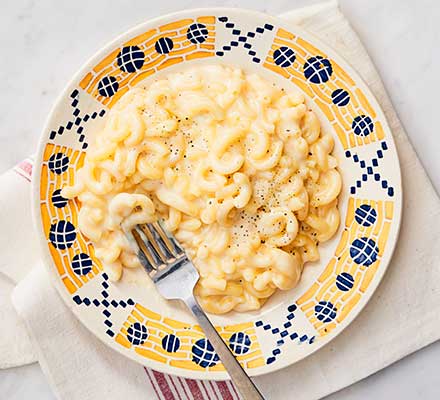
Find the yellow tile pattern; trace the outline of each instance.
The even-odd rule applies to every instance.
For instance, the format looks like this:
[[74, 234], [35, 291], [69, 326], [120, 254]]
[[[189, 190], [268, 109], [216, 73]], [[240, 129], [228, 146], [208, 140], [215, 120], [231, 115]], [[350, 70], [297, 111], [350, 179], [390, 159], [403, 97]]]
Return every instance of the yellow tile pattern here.
[[[316, 329], [320, 336], [324, 336], [332, 331], [336, 326], [342, 322], [356, 305], [367, 290], [379, 267], [386, 245], [393, 217], [393, 211], [394, 203], [390, 201], [375, 201], [350, 198], [345, 223], [345, 227], [335, 253], [325, 269], [314, 284], [296, 302]], [[367, 237], [374, 240], [379, 250], [377, 260], [369, 266], [360, 265], [355, 263], [350, 256], [350, 245], [356, 238]], [[337, 309], [336, 319], [331, 323], [325, 323], [317, 319], [314, 312], [314, 307], [321, 301], [331, 302]], [[369, 205], [377, 211], [376, 223], [368, 227], [360, 225], [354, 218], [356, 209], [363, 204]], [[354, 287], [346, 292], [339, 290], [336, 285], [337, 275], [345, 271], [354, 277]]]
[[[304, 65], [309, 58], [317, 56], [328, 58], [328, 56], [305, 40], [280, 28], [277, 33], [263, 66], [290, 80], [312, 99], [326, 116], [336, 132], [344, 149], [360, 146], [384, 139], [384, 131], [379, 121], [375, 121], [376, 113], [363, 92], [339, 65], [335, 60], [330, 59], [333, 70], [331, 77], [327, 82], [320, 84], [311, 83], [304, 77]], [[374, 123], [374, 131], [366, 137], [355, 135], [351, 127], [354, 118], [360, 115], [369, 115]], [[291, 48], [296, 53], [296, 60], [291, 66], [283, 68], [275, 64], [273, 57], [275, 51], [283, 46]], [[348, 92], [350, 96], [350, 103], [342, 108], [332, 103], [331, 94], [337, 89], [342, 89]]]
[[[214, 366], [205, 368], [201, 367], [192, 361], [192, 354], [191, 350], [194, 342], [205, 337], [201, 329], [198, 325], [191, 325], [161, 317], [160, 315], [156, 314], [136, 303], [135, 308], [128, 317], [120, 331], [115, 337], [115, 341], [125, 347], [134, 351], [141, 356], [148, 358], [180, 368], [204, 371], [223, 371], [225, 367], [220, 363]], [[253, 322], [249, 322], [228, 326], [216, 327], [221, 336], [227, 343], [232, 335], [238, 332], [242, 332], [248, 335], [251, 340], [250, 350], [246, 353], [236, 358], [247, 368], [254, 368], [259, 367], [265, 364], [255, 331]], [[134, 322], [139, 322], [147, 328], [148, 334], [147, 340], [141, 345], [133, 345], [127, 339], [127, 331]], [[180, 342], [180, 347], [177, 352], [172, 353], [168, 352], [162, 348], [162, 340], [167, 334], [172, 334], [179, 338]]]
[[[197, 18], [180, 20], [152, 29], [137, 36], [124, 43], [119, 47], [112, 51], [90, 70], [80, 81], [79, 86], [93, 96], [99, 101], [111, 108], [125, 92], [147, 77], [166, 67], [189, 60], [214, 56], [215, 38], [215, 16], [204, 16]], [[117, 55], [124, 46], [137, 46], [145, 53], [145, 60], [142, 68], [134, 73], [123, 72], [117, 64]], [[208, 31], [208, 38], [202, 44], [193, 44], [187, 38], [187, 28], [194, 23], [201, 23], [205, 25]], [[119, 87], [116, 93], [110, 97], [99, 95], [98, 88], [99, 81], [106, 76], [111, 76], [117, 79]], [[173, 48], [169, 54], [159, 54], [155, 49], [156, 41], [165, 37], [170, 38], [173, 42]]]
[[[92, 244], [77, 230], [77, 234], [76, 239], [72, 246], [63, 250], [54, 248], [49, 239], [49, 234], [51, 225], [61, 220], [70, 221], [76, 228], [78, 211], [80, 206], [78, 200], [70, 200], [66, 206], [62, 208], [54, 207], [51, 200], [52, 194], [55, 190], [73, 182], [75, 170], [83, 164], [85, 152], [79, 151], [74, 151], [68, 147], [51, 144], [47, 144], [44, 151], [41, 169], [40, 202], [40, 208], [44, 232], [47, 241], [48, 247], [56, 266], [60, 278], [71, 295], [75, 293], [78, 289], [99, 273], [102, 268], [101, 263], [95, 258]], [[71, 265], [73, 257], [80, 253], [84, 253], [89, 254], [93, 261], [93, 265], [92, 269], [88, 274], [80, 276], [74, 273]], [[69, 169], [60, 175], [55, 174], [49, 169], [48, 164], [49, 158], [56, 153], [61, 153], [66, 154], [69, 158]]]

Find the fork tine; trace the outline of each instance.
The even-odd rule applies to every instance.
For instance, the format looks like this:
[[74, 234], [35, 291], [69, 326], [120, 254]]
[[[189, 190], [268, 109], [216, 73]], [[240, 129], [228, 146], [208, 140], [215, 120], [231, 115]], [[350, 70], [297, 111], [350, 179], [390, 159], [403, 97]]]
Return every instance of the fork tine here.
[[179, 257], [185, 253], [183, 249], [171, 233], [168, 232], [163, 226], [161, 220], [148, 225], [153, 227], [154, 230], [160, 239], [160, 242], [165, 246], [166, 246], [169, 252], [172, 253], [175, 258]]
[[155, 253], [160, 259], [162, 263], [166, 263], [167, 262], [169, 258], [173, 258], [173, 254], [169, 255], [169, 254], [168, 250], [163, 248], [160, 243], [159, 244], [156, 236], [157, 236], [148, 225], [149, 224], [140, 224], [136, 226], [144, 233], [144, 235], [147, 237], [148, 241], [154, 249]]
[[[165, 264], [165, 262], [152, 244], [153, 242], [140, 227], [138, 224], [137, 226], [132, 229], [133, 236], [137, 239], [138, 244], [141, 249], [144, 253], [145, 256], [152, 265], [154, 269], [159, 269], [159, 267]], [[135, 233], [138, 237], [136, 238]]]
[[134, 247], [136, 251], [136, 255], [137, 255], [140, 262], [144, 268], [149, 274], [157, 269], [154, 266], [147, 256], [149, 250], [145, 246], [144, 241], [137, 231], [133, 229], [131, 233], [133, 240], [130, 240], [132, 247]]
[[166, 260], [169, 261], [176, 258], [175, 254], [173, 253], [173, 249], [170, 245], [165, 242], [161, 235], [157, 230], [153, 224], [146, 224], [145, 228], [150, 234], [153, 238], [155, 244], [160, 250], [163, 254]]

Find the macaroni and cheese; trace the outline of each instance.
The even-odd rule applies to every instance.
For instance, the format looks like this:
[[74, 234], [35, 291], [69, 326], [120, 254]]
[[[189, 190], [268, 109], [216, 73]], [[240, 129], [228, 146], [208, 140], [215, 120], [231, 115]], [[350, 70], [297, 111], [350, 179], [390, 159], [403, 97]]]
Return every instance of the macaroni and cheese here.
[[166, 226], [178, 239], [201, 274], [195, 292], [205, 311], [216, 313], [256, 310], [278, 289], [287, 290], [294, 287], [300, 279], [304, 263], [319, 260], [318, 243], [328, 240], [336, 233], [340, 219], [337, 203], [342, 184], [333, 152], [333, 136], [322, 132], [317, 117], [306, 105], [302, 93], [288, 93], [254, 74], [247, 74], [238, 68], [222, 66], [198, 66], [184, 72], [174, 73], [145, 87], [134, 88], [125, 94], [109, 113], [105, 126], [87, 152], [83, 167], [77, 172], [74, 185], [63, 189], [61, 194], [67, 198], [77, 197], [81, 203], [78, 225], [81, 232], [93, 242], [97, 256], [112, 280], [119, 281], [124, 268], [136, 268], [140, 265], [121, 228], [162, 218]]

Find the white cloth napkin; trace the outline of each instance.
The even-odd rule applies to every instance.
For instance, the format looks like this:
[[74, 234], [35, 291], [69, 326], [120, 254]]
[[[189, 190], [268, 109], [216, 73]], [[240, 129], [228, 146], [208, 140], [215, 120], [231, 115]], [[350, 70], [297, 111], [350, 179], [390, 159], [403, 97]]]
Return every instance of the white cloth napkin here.
[[[298, 363], [275, 373], [256, 378], [257, 383], [269, 400], [286, 399], [292, 392], [298, 400], [317, 399], [353, 383], [440, 338], [439, 302], [440, 286], [440, 202], [396, 115], [375, 69], [357, 36], [339, 10], [336, 1], [293, 11], [282, 16], [316, 35], [333, 47], [354, 67], [368, 84], [384, 110], [394, 135], [400, 159], [404, 186], [404, 210], [399, 242], [390, 266], [380, 286], [360, 316], [338, 337], [318, 352]], [[52, 286], [42, 265], [34, 267], [32, 271], [16, 288], [13, 294], [13, 302], [20, 316], [25, 322], [39, 361], [58, 398], [71, 400], [124, 399], [239, 399], [229, 382], [215, 383], [182, 379], [154, 372], [138, 365], [109, 349], [82, 326], [67, 308]], [[1, 251], [8, 253], [1, 263], [1, 271], [13, 279], [18, 279], [27, 262], [31, 265], [38, 257], [29, 240], [33, 240], [29, 209], [25, 199], [29, 189], [10, 185], [11, 189], [0, 195], [0, 209], [2, 220]], [[13, 248], [15, 241], [22, 241], [17, 253]], [[18, 253], [23, 255], [17, 263], [16, 257]], [[1, 177], [0, 187], [5, 187]]]
[[36, 236], [31, 222], [31, 211], [29, 202], [30, 194], [31, 160], [25, 160], [17, 167], [8, 171], [0, 176], [0, 248], [1, 252], [0, 263], [0, 368], [8, 368], [35, 362], [36, 358], [23, 323], [19, 318], [11, 302], [11, 294], [16, 284], [27, 275], [30, 269], [39, 260]]

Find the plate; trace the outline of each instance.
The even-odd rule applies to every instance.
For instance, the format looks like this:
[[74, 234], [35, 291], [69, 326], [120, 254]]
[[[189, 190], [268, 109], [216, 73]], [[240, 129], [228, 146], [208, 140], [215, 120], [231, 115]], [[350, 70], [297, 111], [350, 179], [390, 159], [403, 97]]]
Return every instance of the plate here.
[[274, 17], [254, 12], [235, 9], [200, 9], [186, 11], [159, 18], [135, 27], [106, 46], [84, 65], [59, 98], [49, 117], [41, 137], [35, 167], [33, 190], [34, 213], [47, 267], [63, 299], [85, 326], [109, 346], [137, 362], [163, 372], [198, 379], [226, 379], [227, 374], [204, 334], [181, 303], [163, 301], [142, 270], [124, 271], [123, 282], [111, 283], [95, 256], [92, 244], [77, 230], [78, 201], [68, 201], [61, 196], [60, 189], [74, 180], [77, 169], [82, 165], [88, 144], [110, 110], [122, 95], [135, 85], [196, 64], [226, 64], [239, 66], [250, 72], [255, 72], [288, 90], [296, 87], [305, 94], [307, 103], [317, 114], [324, 130], [335, 136], [335, 150], [343, 180], [343, 189], [340, 197], [341, 225], [334, 239], [320, 246], [321, 261], [306, 265], [300, 284], [292, 290], [277, 293], [257, 312], [211, 317], [217, 329], [250, 375], [258, 375], [274, 371], [302, 359], [327, 343], [349, 325], [373, 294], [388, 265], [397, 239], [401, 215], [402, 192], [399, 163], [391, 131], [377, 102], [354, 70], [336, 53], [309, 34]]

